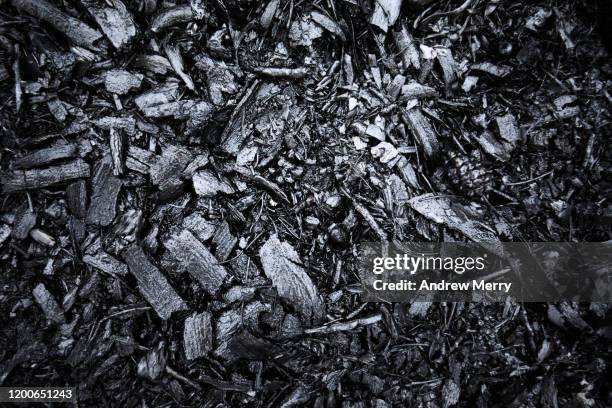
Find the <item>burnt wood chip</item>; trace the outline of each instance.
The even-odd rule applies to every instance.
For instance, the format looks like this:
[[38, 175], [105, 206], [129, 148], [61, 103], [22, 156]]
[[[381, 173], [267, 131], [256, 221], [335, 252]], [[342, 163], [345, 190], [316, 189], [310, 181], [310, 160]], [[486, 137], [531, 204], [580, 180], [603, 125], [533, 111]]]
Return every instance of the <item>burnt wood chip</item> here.
[[137, 29], [132, 16], [124, 4], [121, 0], [110, 0], [105, 3], [91, 0], [81, 0], [82, 3], [93, 17], [101, 28], [104, 34], [115, 48], [120, 49], [130, 44], [137, 32]]
[[0, 246], [2, 246], [7, 239], [8, 239], [12, 232], [11, 227], [5, 224], [0, 224]]
[[[565, 264], [571, 244], [550, 253], [537, 245], [523, 253], [501, 242], [612, 242], [609, 135], [612, 74], [604, 35], [610, 0], [578, 1], [373, 0], [369, 1], [203, 0], [0, 0], [0, 386], [74, 384], [80, 406], [216, 406], [414, 407], [612, 405], [606, 388], [612, 325], [606, 251]], [[483, 303], [439, 302], [426, 294], [410, 303], [366, 302], [361, 260], [368, 243], [390, 244], [414, 256], [422, 241], [460, 243], [487, 256], [485, 282], [521, 281], [511, 288], [532, 299], [557, 296], [561, 301], [535, 305], [491, 295]], [[569, 292], [573, 282], [603, 301], [589, 303]], [[469, 269], [467, 256], [445, 248], [435, 256], [452, 257]], [[439, 273], [413, 276], [434, 283]]]
[[215, 296], [225, 280], [227, 273], [223, 265], [220, 264], [218, 259], [188, 230], [183, 230], [164, 242], [168, 255], [177, 269], [189, 273], [206, 291]]
[[305, 270], [298, 254], [290, 244], [280, 241], [277, 235], [272, 235], [260, 249], [259, 256], [265, 275], [269, 278], [283, 300], [296, 309], [306, 319], [320, 320], [324, 313], [324, 305], [317, 289]]
[[116, 215], [116, 207], [118, 196], [122, 186], [122, 181], [113, 175], [113, 168], [108, 155], [96, 165], [92, 179], [92, 194], [86, 220], [88, 224], [107, 226], [112, 223]]
[[12, 234], [14, 238], [18, 240], [22, 240], [26, 238], [29, 234], [32, 229], [36, 225], [37, 219], [36, 213], [33, 212], [29, 207], [27, 203], [24, 203], [20, 209], [16, 212], [15, 217]]
[[195, 192], [199, 195], [205, 197], [215, 197], [218, 193], [231, 194], [235, 192], [234, 188], [230, 182], [226, 178], [217, 175], [210, 170], [201, 170], [194, 174], [192, 179]]
[[417, 70], [421, 68], [419, 51], [413, 38], [404, 25], [402, 25], [400, 31], [396, 31], [393, 33], [395, 42], [401, 56], [404, 67], [408, 69], [411, 65]]
[[61, 142], [50, 147], [37, 150], [26, 155], [14, 161], [13, 167], [17, 169], [27, 169], [41, 166], [52, 163], [56, 161], [78, 157], [79, 153], [78, 144]]
[[109, 131], [109, 137], [110, 145], [113, 167], [113, 173], [115, 176], [119, 176], [123, 175], [126, 170], [125, 167], [125, 163], [127, 151], [126, 146], [126, 138], [123, 132], [119, 131], [112, 127]]
[[157, 185], [162, 194], [174, 191], [182, 186], [184, 182], [181, 177], [183, 170], [194, 160], [194, 155], [186, 148], [169, 144], [163, 146], [161, 155], [136, 147], [130, 146], [128, 150], [128, 156], [126, 162], [127, 168], [137, 171], [141, 173], [150, 175], [152, 182]]
[[77, 218], [84, 219], [86, 215], [87, 209], [87, 184], [85, 180], [79, 180], [67, 186], [66, 191], [68, 206], [72, 214]]
[[80, 20], [69, 15], [61, 11], [50, 3], [44, 0], [11, 0], [11, 4], [18, 9], [22, 10], [53, 26], [53, 27], [67, 36], [73, 42], [78, 45], [96, 50], [95, 43], [102, 38], [102, 34], [98, 31], [92, 28]]
[[213, 237], [212, 241], [216, 246], [215, 254], [218, 259], [222, 261], [227, 260], [238, 240], [235, 236], [233, 236], [230, 230], [229, 225], [226, 221], [222, 221], [217, 227]]
[[53, 296], [47, 289], [44, 284], [40, 283], [34, 288], [32, 292], [34, 299], [39, 306], [42, 310], [47, 318], [52, 321], [56, 323], [64, 323], [66, 319], [64, 314], [62, 310], [57, 302]]
[[188, 317], [185, 321], [183, 336], [184, 351], [187, 359], [192, 360], [197, 358], [206, 356], [208, 352], [212, 351], [213, 345], [212, 318], [211, 313], [205, 312], [200, 313], [196, 313]]
[[407, 111], [403, 111], [402, 116], [412, 131], [418, 143], [422, 146], [425, 153], [428, 157], [436, 156], [440, 150], [440, 143], [429, 120], [422, 113], [420, 109], [416, 108]]
[[452, 55], [452, 51], [448, 48], [438, 47], [440, 48], [436, 48], [437, 58], [442, 68], [444, 78], [445, 86], [445, 93], [447, 97], [452, 96], [454, 90], [454, 86], [457, 80], [457, 65]]
[[140, 246], [134, 244], [125, 251], [124, 259], [128, 266], [130, 273], [135, 276], [138, 283], [138, 289], [145, 299], [154, 309], [161, 319], [166, 320], [170, 318], [173, 312], [188, 310], [188, 307], [184, 300], [180, 297], [164, 275], [160, 271], [149, 259]]
[[93, 255], [85, 255], [83, 258], [83, 262], [91, 266], [111, 275], [116, 275], [123, 276], [127, 274], [128, 270], [127, 265], [109, 254], [100, 250], [99, 252]]
[[214, 223], [205, 219], [201, 216], [195, 213], [187, 217], [183, 221], [182, 226], [191, 232], [199, 241], [203, 243], [209, 240], [215, 233], [216, 227]]
[[506, 115], [496, 117], [496, 121], [499, 131], [500, 137], [509, 142], [514, 146], [521, 141], [521, 135], [519, 127], [515, 116], [511, 113], [504, 114]]
[[2, 191], [6, 193], [11, 192], [37, 189], [54, 186], [76, 179], [89, 177], [90, 173], [90, 168], [88, 164], [80, 158], [72, 161], [57, 165], [45, 168], [26, 170], [17, 170], [0, 174], [0, 183], [2, 186]]

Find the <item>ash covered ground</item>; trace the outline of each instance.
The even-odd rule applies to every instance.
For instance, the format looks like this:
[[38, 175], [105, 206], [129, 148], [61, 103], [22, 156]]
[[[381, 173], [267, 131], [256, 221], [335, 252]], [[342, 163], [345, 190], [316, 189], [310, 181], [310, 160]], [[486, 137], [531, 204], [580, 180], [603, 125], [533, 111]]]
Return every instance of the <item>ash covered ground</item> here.
[[438, 1], [418, 0], [234, 1], [0, 0], [0, 189], [0, 386], [76, 386], [80, 406], [163, 407], [169, 406], [464, 407], [611, 407], [611, 312], [608, 303], [363, 303], [355, 262], [361, 243], [375, 241], [432, 242], [493, 240], [502, 241], [595, 242], [611, 240], [611, 72], [609, 50], [610, 3], [605, 1]]

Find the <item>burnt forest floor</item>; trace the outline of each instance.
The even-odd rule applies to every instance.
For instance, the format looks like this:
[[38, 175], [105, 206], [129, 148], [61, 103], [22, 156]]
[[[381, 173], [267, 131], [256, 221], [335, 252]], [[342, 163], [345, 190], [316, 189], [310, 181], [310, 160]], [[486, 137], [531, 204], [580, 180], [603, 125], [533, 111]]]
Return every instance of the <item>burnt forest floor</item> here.
[[363, 303], [355, 262], [361, 244], [372, 241], [437, 242], [487, 239], [503, 241], [601, 242], [612, 239], [610, 115], [612, 84], [607, 27], [612, 14], [605, 1], [365, 1], [221, 0], [208, 2], [0, 0], [0, 277], [0, 386], [76, 386], [80, 406], [162, 407], [166, 406], [467, 407], [610, 407], [612, 369], [610, 307], [601, 303]]

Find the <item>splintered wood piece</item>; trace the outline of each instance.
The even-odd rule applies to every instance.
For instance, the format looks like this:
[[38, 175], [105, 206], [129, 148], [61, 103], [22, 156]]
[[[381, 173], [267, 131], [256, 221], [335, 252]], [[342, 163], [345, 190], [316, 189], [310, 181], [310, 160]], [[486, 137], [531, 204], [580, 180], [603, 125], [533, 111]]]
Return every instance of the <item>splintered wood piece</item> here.
[[129, 147], [126, 162], [127, 168], [141, 173], [150, 175], [152, 182], [157, 185], [162, 196], [175, 191], [181, 188], [183, 184], [181, 177], [183, 171], [193, 159], [193, 154], [187, 149], [179, 146], [169, 145], [164, 145], [162, 149], [162, 155], [157, 155], [147, 150], [132, 146]]
[[499, 239], [494, 229], [483, 222], [481, 215], [473, 214], [469, 206], [464, 205], [452, 197], [429, 193], [411, 198], [408, 202], [409, 206], [420, 214], [436, 223], [445, 225], [462, 233], [467, 237], [476, 242], [482, 243], [483, 246], [492, 252], [499, 253]]
[[131, 64], [132, 67], [137, 68], [142, 68], [151, 72], [155, 74], [166, 75], [168, 71], [172, 70], [170, 63], [164, 56], [158, 55], [141, 54], [136, 56]]
[[179, 96], [179, 88], [177, 83], [167, 83], [154, 88], [151, 90], [141, 94], [134, 99], [134, 101], [139, 110], [144, 111], [145, 108], [151, 107], [168, 103], [178, 100]]
[[397, 163], [396, 165], [399, 170], [401, 178], [411, 187], [416, 189], [420, 189], [421, 187], [416, 174], [412, 165], [405, 157], [402, 157]]
[[407, 125], [410, 127], [416, 139], [423, 148], [426, 155], [430, 157], [437, 155], [440, 149], [440, 145], [435, 132], [429, 121], [418, 108], [407, 111], [403, 111], [402, 116]]
[[106, 4], [113, 5], [109, 8], [105, 3], [92, 0], [81, 0], [81, 1], [96, 21], [108, 39], [115, 48], [120, 49], [129, 44], [136, 34], [136, 27], [132, 17], [125, 5], [121, 0], [107, 0]]
[[371, 16], [370, 23], [378, 27], [385, 32], [387, 32], [388, 28], [394, 25], [398, 17], [399, 17], [402, 0], [377, 0], [374, 6], [374, 10]]
[[277, 184], [250, 170], [241, 166], [234, 166], [233, 169], [238, 173], [245, 177], [251, 182], [273, 194], [277, 198], [285, 202], [286, 204], [290, 202], [287, 196]]
[[423, 85], [417, 82], [410, 82], [410, 83], [403, 85], [401, 90], [400, 101], [404, 101], [412, 99], [416, 99], [425, 98], [435, 97], [439, 94], [437, 92], [434, 88], [427, 86]]
[[403, 65], [406, 69], [412, 66], [419, 71], [421, 67], [419, 51], [415, 42], [411, 34], [409, 33], [403, 24], [401, 30], [393, 33], [395, 42], [398, 49], [402, 58]]
[[13, 163], [13, 168], [18, 169], [27, 169], [44, 165], [60, 160], [78, 157], [79, 152], [77, 144], [67, 143], [63, 142], [63, 141], [52, 146], [34, 151], [20, 158], [16, 159]]
[[388, 237], [387, 233], [383, 230], [375, 219], [366, 208], [355, 199], [351, 197], [351, 201], [355, 209], [364, 219], [376, 234], [382, 242], [388, 241]]
[[254, 301], [245, 305], [244, 307], [237, 310], [232, 309], [224, 311], [215, 321], [214, 343], [215, 347], [214, 354], [226, 360], [230, 360], [235, 358], [229, 347], [229, 343], [232, 337], [236, 335], [242, 328], [249, 328], [257, 324], [257, 317], [263, 312], [268, 312], [271, 310], [270, 305], [261, 303], [260, 301]]
[[128, 156], [126, 160], [126, 167], [131, 170], [147, 175], [150, 171], [150, 165], [153, 161], [157, 160], [157, 156], [153, 152], [137, 147], [133, 146], [129, 146], [128, 151]]
[[195, 16], [190, 5], [188, 4], [161, 9], [159, 13], [155, 15], [149, 27], [150, 30], [155, 33], [177, 24], [189, 22], [194, 20]]
[[217, 293], [225, 280], [227, 273], [225, 269], [213, 255], [189, 230], [184, 230], [178, 234], [175, 234], [164, 243], [168, 255], [178, 269], [188, 273], [207, 291], [213, 295]]
[[163, 320], [169, 319], [173, 312], [188, 310], [188, 307], [184, 301], [177, 293], [165, 277], [156, 266], [152, 264], [140, 246], [134, 244], [126, 250], [124, 258], [128, 266], [129, 270], [135, 277], [138, 283], [138, 289], [143, 296]]
[[85, 218], [87, 209], [87, 186], [85, 180], [79, 180], [67, 186], [66, 191], [68, 206], [72, 214], [76, 217], [80, 219]]
[[396, 100], [401, 92], [405, 82], [406, 78], [402, 75], [397, 74], [394, 78], [392, 82], [387, 86], [387, 94], [393, 99], [391, 100]]
[[86, 162], [80, 159], [77, 159], [72, 161], [47, 168], [26, 170], [17, 170], [10, 172], [5, 172], [0, 175], [0, 183], [2, 186], [2, 191], [6, 193], [25, 190], [38, 189], [57, 185], [74, 179], [90, 177], [90, 167]]
[[453, 86], [457, 80], [456, 63], [453, 57], [452, 53], [450, 49], [441, 47], [437, 47], [436, 52], [437, 58], [442, 68], [445, 84], [445, 93], [447, 97], [453, 95]]
[[119, 193], [122, 186], [122, 181], [114, 176], [112, 166], [107, 155], [96, 166], [92, 180], [93, 190], [87, 215], [86, 222], [89, 224], [105, 226], [109, 226], [116, 216], [116, 205]]
[[131, 135], [134, 135], [136, 132], [136, 120], [132, 117], [122, 117], [106, 116], [92, 121], [98, 127], [102, 129], [109, 130], [113, 129], [118, 130], [122, 130]]
[[47, 318], [52, 321], [60, 324], [65, 323], [65, 318], [64, 314], [57, 301], [53, 297], [51, 293], [47, 290], [44, 284], [40, 283], [34, 288], [32, 292], [34, 299], [41, 309]]
[[210, 313], [206, 312], [192, 314], [185, 321], [183, 336], [184, 349], [186, 358], [190, 360], [206, 356], [208, 352], [212, 350], [213, 346], [212, 318]]
[[496, 140], [492, 132], [485, 130], [479, 135], [473, 138], [478, 142], [485, 152], [495, 157], [501, 161], [506, 161], [510, 159], [510, 154], [506, 148], [503, 144]]
[[308, 68], [304, 67], [292, 68], [263, 67], [255, 67], [251, 70], [256, 74], [265, 77], [274, 78], [278, 78], [299, 79], [303, 78], [307, 76], [309, 72]]
[[184, 169], [181, 174], [185, 178], [191, 178], [195, 172], [206, 166], [209, 162], [209, 156], [207, 152], [202, 154], [198, 154]]
[[264, 10], [260, 18], [260, 22], [262, 27], [266, 29], [269, 27], [273, 20], [275, 14], [279, 6], [280, 0], [270, 0]]
[[114, 128], [110, 128], [110, 147], [112, 159], [113, 167], [113, 173], [115, 176], [119, 176], [123, 175], [125, 171], [126, 150], [126, 139], [123, 133], [118, 130]]
[[223, 261], [227, 260], [234, 247], [238, 241], [236, 237], [232, 235], [228, 224], [226, 221], [222, 221], [217, 227], [212, 241], [216, 246], [215, 254], [217, 258]]
[[99, 252], [93, 255], [85, 255], [83, 258], [83, 262], [108, 274], [116, 276], [116, 275], [123, 276], [128, 273], [128, 269], [126, 264], [120, 261], [107, 253], [103, 251], [99, 251]]
[[248, 108], [254, 103], [260, 83], [260, 80], [255, 80], [245, 93], [238, 104], [236, 106], [221, 136], [221, 149], [227, 153], [232, 154], [236, 154], [240, 149], [246, 136], [244, 131], [242, 131], [244, 116], [247, 116]]
[[193, 91], [195, 87], [194, 83], [189, 74], [186, 73], [185, 70], [182, 57], [179, 50], [178, 46], [174, 46], [169, 44], [164, 45], [164, 50], [172, 67], [177, 74], [185, 83], [188, 88]]
[[81, 21], [61, 11], [50, 3], [44, 0], [11, 0], [11, 4], [16, 8], [26, 12], [51, 25], [56, 29], [66, 35], [73, 42], [78, 45], [92, 49], [95, 49], [94, 44], [96, 41], [102, 38], [102, 34]]
[[272, 235], [261, 248], [259, 252], [260, 260], [266, 275], [272, 282], [273, 286], [277, 289], [279, 296], [298, 310], [303, 317], [317, 321], [321, 319], [324, 314], [324, 305], [316, 287], [302, 266], [302, 262], [298, 254], [290, 244], [280, 241], [276, 235]]
[[345, 43], [346, 37], [341, 27], [333, 20], [324, 14], [316, 11], [311, 12], [311, 17], [313, 21], [328, 31], [336, 36]]
[[146, 106], [142, 108], [143, 114], [147, 117], [158, 118], [173, 117], [176, 119], [185, 119], [190, 117], [192, 111], [197, 109], [202, 110], [206, 108], [212, 110], [212, 105], [204, 101], [190, 100], [180, 100], [182, 101], [171, 102]]

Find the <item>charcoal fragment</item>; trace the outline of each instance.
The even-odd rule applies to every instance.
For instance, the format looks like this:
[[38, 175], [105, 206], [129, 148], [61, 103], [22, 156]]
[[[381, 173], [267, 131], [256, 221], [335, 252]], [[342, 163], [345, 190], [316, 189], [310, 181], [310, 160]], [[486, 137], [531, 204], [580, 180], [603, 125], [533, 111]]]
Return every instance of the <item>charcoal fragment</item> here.
[[222, 261], [227, 260], [237, 242], [237, 238], [233, 236], [231, 232], [228, 224], [226, 221], [222, 221], [217, 227], [213, 236], [212, 241], [216, 247], [215, 256]]
[[0, 183], [4, 193], [26, 190], [36, 189], [58, 185], [74, 179], [89, 177], [90, 171], [89, 165], [80, 158], [75, 160], [54, 166], [39, 169], [23, 170], [17, 170], [0, 174]]
[[201, 170], [203, 171], [196, 172], [193, 177], [193, 184], [196, 194], [205, 197], [213, 197], [219, 193], [230, 194], [234, 194], [234, 189], [230, 183], [230, 182], [223, 178], [219, 177], [209, 170]]
[[40, 283], [34, 288], [32, 292], [34, 299], [39, 306], [42, 310], [47, 318], [48, 319], [56, 323], [64, 323], [66, 319], [62, 310], [57, 302], [51, 294], [47, 289], [44, 284]]
[[510, 113], [503, 116], [496, 117], [496, 121], [499, 131], [501, 137], [505, 140], [509, 142], [513, 145], [516, 145], [522, 139], [520, 131], [515, 117]]
[[416, 69], [419, 70], [421, 66], [420, 61], [420, 57], [418, 49], [414, 40], [404, 25], [402, 25], [400, 31], [393, 32], [395, 43], [401, 55], [403, 64], [406, 69], [412, 66]]
[[25, 204], [16, 212], [13, 228], [12, 234], [14, 238], [18, 240], [22, 240], [26, 238], [29, 234], [32, 229], [36, 225], [37, 219], [36, 213], [31, 210], [28, 205]]
[[324, 305], [316, 287], [302, 266], [302, 263], [297, 253], [290, 244], [280, 241], [276, 235], [272, 235], [261, 248], [259, 252], [259, 256], [266, 276], [271, 279], [274, 286], [278, 291], [280, 296], [287, 302], [292, 305], [307, 319], [320, 320], [324, 311]]
[[109, 6], [103, 5], [92, 0], [80, 0], [92, 15], [102, 30], [105, 35], [110, 41], [115, 48], [120, 49], [130, 44], [136, 35], [137, 30], [132, 17], [125, 5], [121, 0], [111, 0], [107, 3]]
[[224, 267], [201, 242], [197, 240], [191, 232], [184, 230], [182, 232], [173, 235], [171, 238], [164, 242], [168, 255], [172, 258], [179, 270], [189, 273], [205, 290], [214, 295], [218, 292], [226, 277], [227, 273]]
[[1, 247], [11, 234], [11, 227], [5, 224], [0, 224], [0, 247]]
[[176, 292], [166, 278], [152, 262], [148, 259], [143, 250], [136, 244], [132, 244], [125, 253], [124, 259], [128, 266], [130, 273], [135, 276], [138, 283], [138, 289], [147, 301], [154, 309], [162, 320], [166, 320], [170, 318], [173, 312], [189, 309], [185, 302]]
[[429, 121], [421, 112], [417, 107], [408, 111], [403, 112], [402, 117], [412, 131], [417, 141], [420, 143], [428, 157], [436, 156], [439, 152], [440, 148], [440, 144], [434, 131]]
[[44, 0], [10, 0], [13, 6], [34, 16], [41, 20], [45, 21], [64, 34], [76, 44], [88, 48], [95, 49], [95, 43], [103, 36], [100, 32], [90, 27], [81, 21], [61, 11], [51, 4]]
[[35, 167], [40, 167], [60, 160], [78, 157], [79, 153], [78, 144], [60, 142], [50, 147], [37, 150], [14, 161], [13, 167], [17, 169], [29, 169]]
[[68, 203], [68, 206], [72, 214], [77, 217], [82, 219], [85, 218], [87, 210], [87, 188], [85, 180], [79, 180], [67, 186], [66, 191]]
[[87, 214], [86, 220], [88, 224], [107, 226], [111, 224], [115, 218], [116, 214], [116, 205], [119, 193], [123, 182], [113, 175], [113, 169], [109, 157], [105, 157], [96, 165], [92, 179], [93, 189]]
[[132, 91], [140, 88], [143, 78], [142, 74], [134, 74], [122, 69], [115, 69], [107, 71], [105, 79], [105, 86], [107, 91], [120, 95], [124, 95]]
[[192, 360], [197, 358], [206, 356], [208, 352], [212, 350], [213, 344], [212, 324], [211, 323], [212, 319], [210, 313], [204, 312], [191, 315], [185, 321], [183, 336], [183, 340], [185, 355], [188, 360]]
[[100, 251], [93, 255], [85, 255], [83, 258], [83, 262], [91, 266], [111, 275], [116, 276], [125, 276], [128, 272], [127, 265], [105, 252]]

